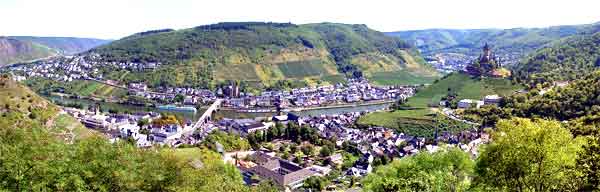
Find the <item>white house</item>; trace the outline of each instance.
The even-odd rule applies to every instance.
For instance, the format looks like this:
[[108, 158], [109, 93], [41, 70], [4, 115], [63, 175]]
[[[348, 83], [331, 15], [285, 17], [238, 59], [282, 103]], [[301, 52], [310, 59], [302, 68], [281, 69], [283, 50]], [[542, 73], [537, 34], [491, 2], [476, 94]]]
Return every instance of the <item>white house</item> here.
[[497, 105], [500, 101], [503, 98], [496, 95], [488, 95], [484, 97], [484, 104], [487, 105]]

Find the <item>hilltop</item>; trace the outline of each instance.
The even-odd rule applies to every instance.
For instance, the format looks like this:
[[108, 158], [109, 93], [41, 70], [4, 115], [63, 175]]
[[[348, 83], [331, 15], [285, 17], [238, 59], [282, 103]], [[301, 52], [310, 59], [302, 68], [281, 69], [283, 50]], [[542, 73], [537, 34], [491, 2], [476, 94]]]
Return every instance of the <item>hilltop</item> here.
[[62, 54], [70, 55], [86, 51], [92, 48], [110, 42], [106, 40], [84, 38], [62, 37], [44, 37], [22, 36], [11, 36], [9, 37], [0, 37], [0, 66], [10, 64], [24, 62], [28, 62], [33, 60], [45, 58]]
[[551, 46], [537, 51], [527, 58], [519, 65], [514, 67], [518, 79], [531, 84], [546, 82], [551, 82], [557, 80], [572, 80], [581, 78], [596, 70], [600, 65], [600, 33], [589, 35], [579, 35], [564, 39], [555, 43]]
[[29, 61], [41, 58], [57, 55], [57, 52], [45, 46], [38, 44], [26, 41], [22, 41], [10, 38], [4, 37], [0, 37], [0, 66], [19, 62]]
[[387, 35], [399, 37], [416, 46], [426, 55], [430, 56], [439, 53], [457, 53], [475, 57], [478, 49], [485, 43], [495, 45], [500, 54], [516, 59], [526, 55], [546, 46], [550, 43], [559, 39], [575, 35], [590, 34], [600, 31], [600, 23], [593, 23], [595, 24], [558, 26], [543, 28], [525, 28], [503, 29], [467, 29], [463, 30], [447, 29], [434, 29], [392, 32], [386, 33]]
[[71, 55], [79, 53], [84, 52], [95, 47], [106, 44], [110, 42], [110, 40], [97, 39], [93, 38], [87, 38], [65, 37], [47, 37], [25, 36], [10, 36], [9, 38], [18, 40], [31, 42], [42, 45], [57, 51], [62, 54]]
[[[242, 80], [259, 82], [266, 84], [279, 80], [291, 80], [307, 82], [318, 80], [334, 83], [345, 76], [363, 76], [382, 82], [389, 80], [389, 76], [396, 74], [406, 77], [413, 82], [431, 82], [438, 74], [424, 62], [419, 53], [414, 47], [397, 38], [389, 37], [364, 25], [353, 25], [329, 23], [298, 25], [287, 23], [269, 23], [247, 22], [243, 23], [221, 23], [180, 30], [165, 29], [138, 33], [88, 51], [100, 55], [104, 62], [155, 62], [164, 64], [152, 72], [131, 73], [122, 79], [134, 81], [146, 81], [151, 84], [166, 84], [185, 85], [197, 85], [209, 82], [228, 80]], [[173, 77], [153, 82], [146, 78], [158, 75], [158, 74]]]

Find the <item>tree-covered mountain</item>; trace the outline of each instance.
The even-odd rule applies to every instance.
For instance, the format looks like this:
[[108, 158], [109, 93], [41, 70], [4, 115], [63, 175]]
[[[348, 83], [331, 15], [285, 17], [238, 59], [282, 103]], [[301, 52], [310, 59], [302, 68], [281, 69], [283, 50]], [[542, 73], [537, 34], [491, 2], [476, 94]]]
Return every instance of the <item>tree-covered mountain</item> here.
[[32, 61], [33, 60], [40, 59], [61, 54], [70, 55], [86, 51], [94, 47], [108, 43], [110, 41], [106, 40], [85, 38], [61, 37], [44, 37], [22, 36], [12, 36], [8, 37], [0, 37], [0, 66], [7, 64]]
[[[245, 23], [221, 23], [180, 30], [158, 30], [139, 33], [91, 50], [90, 53], [98, 53], [104, 61], [125, 62], [158, 62], [163, 64], [157, 71], [163, 75], [172, 75], [179, 85], [197, 81], [198, 77], [203, 78], [209, 77], [216, 80], [241, 80], [266, 82], [274, 80], [302, 80], [308, 78], [327, 80], [344, 75], [370, 77], [375, 78], [393, 73], [407, 73], [420, 77], [431, 77], [437, 74], [426, 65], [415, 48], [400, 39], [386, 36], [363, 25], [354, 25], [326, 23], [299, 25], [287, 23], [269, 23], [247, 22]], [[133, 73], [128, 76], [137, 76]]]
[[514, 67], [517, 77], [523, 80], [530, 80], [526, 82], [532, 84], [547, 82], [558, 80], [568, 80], [579, 79], [596, 70], [600, 65], [600, 33], [589, 35], [578, 35], [555, 42], [552, 46], [538, 50], [530, 56], [525, 59], [522, 63]]
[[0, 37], [0, 66], [8, 64], [33, 60], [47, 57], [56, 55], [57, 53], [56, 51], [45, 46], [39, 44], [26, 41], [22, 41], [10, 38], [4, 37]]
[[386, 33], [387, 35], [399, 37], [418, 47], [425, 55], [432, 55], [436, 53], [459, 53], [473, 56], [477, 56], [482, 45], [487, 42], [491, 45], [501, 54], [516, 54], [520, 56], [524, 56], [556, 40], [574, 35], [583, 34], [589, 34], [600, 31], [600, 23], [593, 23], [595, 24], [558, 26], [543, 28], [525, 28], [503, 29], [469, 29], [465, 30], [443, 29], [434, 29], [392, 32]]
[[88, 50], [98, 46], [106, 44], [110, 42], [110, 40], [97, 39], [93, 38], [86, 38], [64, 37], [47, 37], [25, 36], [11, 36], [10, 38], [19, 40], [23, 41], [27, 41], [35, 43], [46, 46], [59, 52], [63, 54], [70, 55], [80, 53]]

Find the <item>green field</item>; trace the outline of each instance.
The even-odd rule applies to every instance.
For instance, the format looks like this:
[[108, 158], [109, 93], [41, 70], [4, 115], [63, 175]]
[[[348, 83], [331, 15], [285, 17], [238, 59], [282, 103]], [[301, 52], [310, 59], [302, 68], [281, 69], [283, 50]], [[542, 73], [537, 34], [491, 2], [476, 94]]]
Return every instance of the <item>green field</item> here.
[[278, 64], [280, 70], [281, 70], [285, 77], [290, 78], [300, 78], [310, 76], [315, 76], [322, 75], [322, 74], [325, 70], [324, 68], [321, 60], [318, 60], [314, 59], [316, 60], [299, 61], [289, 62]]
[[128, 91], [124, 89], [114, 87], [92, 81], [80, 80], [76, 80], [69, 82], [61, 82], [40, 78], [31, 78], [24, 82], [28, 86], [33, 90], [38, 93], [44, 94], [48, 95], [53, 92], [63, 92], [69, 94], [80, 96], [89, 97], [95, 97], [108, 99], [109, 98], [122, 98], [127, 95]]
[[478, 79], [462, 73], [453, 73], [418, 91], [416, 95], [408, 99], [407, 105], [413, 109], [402, 110], [398, 110], [391, 112], [378, 112], [369, 114], [360, 118], [357, 123], [360, 127], [379, 126], [393, 128], [405, 133], [418, 136], [432, 136], [435, 129], [454, 132], [466, 129], [471, 127], [463, 123], [458, 122], [436, 114], [433, 110], [428, 107], [429, 104], [435, 104], [439, 102], [441, 98], [447, 95], [449, 90], [457, 94], [457, 99], [481, 99], [486, 95], [494, 94], [507, 95], [523, 88], [518, 85], [513, 85], [508, 79], [494, 79], [490, 78]]
[[373, 73], [369, 79], [374, 83], [378, 85], [403, 85], [424, 84], [429, 84], [433, 82], [437, 77], [422, 76], [416, 75], [406, 71], [393, 71], [389, 72], [377, 72]]
[[435, 113], [428, 109], [418, 109], [414, 110], [399, 110], [391, 112], [378, 112], [369, 114], [360, 118], [357, 123], [361, 127], [367, 127], [374, 126], [390, 128], [397, 130], [399, 132], [413, 136], [417, 136], [431, 138], [434, 136], [436, 129], [441, 132], [446, 131], [453, 133], [456, 133], [464, 130], [471, 129], [470, 125], [450, 119]]
[[407, 104], [412, 107], [421, 108], [426, 108], [430, 104], [437, 104], [440, 100], [440, 99], [448, 94], [449, 90], [457, 94], [457, 99], [483, 99], [484, 96], [493, 94], [508, 95], [523, 88], [519, 85], [514, 85], [509, 81], [511, 80], [490, 78], [478, 79], [472, 77], [466, 74], [460, 73], [452, 73], [433, 84], [423, 89], [418, 91], [416, 95], [408, 99]]

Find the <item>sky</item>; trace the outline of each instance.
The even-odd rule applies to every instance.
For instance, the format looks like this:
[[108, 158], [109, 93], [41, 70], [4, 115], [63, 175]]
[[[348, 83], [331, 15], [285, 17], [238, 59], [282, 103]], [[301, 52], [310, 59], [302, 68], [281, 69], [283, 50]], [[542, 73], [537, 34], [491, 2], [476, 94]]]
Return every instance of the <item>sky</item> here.
[[559, 25], [588, 24], [600, 21], [600, 1], [595, 0], [424, 0], [253, 0], [82, 0], [0, 0], [0, 36], [28, 35], [33, 36], [63, 36], [117, 39], [139, 32], [167, 28], [180, 29], [221, 22], [252, 21], [291, 22], [297, 24], [327, 22], [358, 24], [365, 24], [376, 30], [385, 32], [392, 31], [439, 28], [465, 29], [484, 28], [544, 27]]

